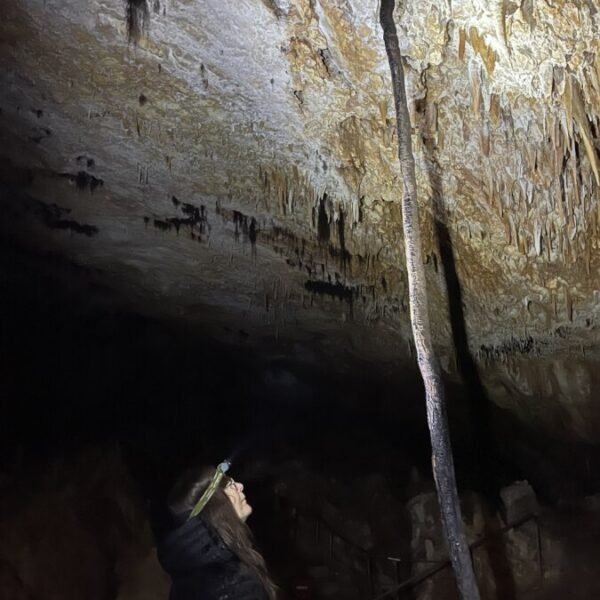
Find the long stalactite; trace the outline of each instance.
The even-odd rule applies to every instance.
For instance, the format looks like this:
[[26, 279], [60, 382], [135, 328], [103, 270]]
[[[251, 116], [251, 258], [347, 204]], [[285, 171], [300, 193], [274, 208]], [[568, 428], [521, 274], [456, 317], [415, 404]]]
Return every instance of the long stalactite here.
[[462, 600], [479, 600], [479, 593], [464, 529], [458, 495], [445, 405], [444, 388], [440, 368], [434, 352], [429, 321], [425, 273], [421, 254], [415, 164], [411, 140], [411, 127], [407, 103], [402, 62], [393, 15], [395, 0], [381, 0], [380, 21], [391, 72], [397, 122], [398, 152], [403, 185], [402, 212], [410, 306], [410, 317], [417, 354], [417, 359], [425, 386], [427, 415], [432, 449], [432, 464], [444, 530], [448, 545], [451, 561]]

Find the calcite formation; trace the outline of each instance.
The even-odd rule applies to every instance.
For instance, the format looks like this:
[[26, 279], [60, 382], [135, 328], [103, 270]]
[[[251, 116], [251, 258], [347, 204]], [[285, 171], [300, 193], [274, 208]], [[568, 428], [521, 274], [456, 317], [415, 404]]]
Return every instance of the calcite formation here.
[[[402, 193], [395, 151], [395, 117], [389, 71], [377, 18], [378, 2], [366, 0], [89, 0], [5, 0], [0, 31], [3, 232], [23, 244], [54, 251], [92, 269], [139, 310], [202, 323], [218, 335], [275, 352], [318, 357], [346, 366], [358, 358], [391, 367], [412, 362], [399, 200]], [[460, 285], [469, 345], [493, 400], [532, 421], [591, 441], [599, 437], [598, 320], [600, 313], [600, 11], [593, 0], [450, 0], [438, 2], [409, 0], [395, 14], [405, 63], [420, 197], [421, 222], [434, 332], [442, 365], [451, 376], [457, 374], [443, 264], [438, 244], [438, 231], [446, 231]]]

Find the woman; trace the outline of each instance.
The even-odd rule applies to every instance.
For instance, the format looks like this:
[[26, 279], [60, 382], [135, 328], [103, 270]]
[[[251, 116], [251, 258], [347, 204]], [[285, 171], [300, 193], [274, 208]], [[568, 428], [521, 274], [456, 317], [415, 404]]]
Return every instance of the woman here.
[[255, 548], [252, 534], [245, 522], [252, 510], [245, 497], [242, 485], [225, 474], [230, 465], [226, 462], [217, 466], [188, 470], [172, 489], [168, 503], [174, 526], [159, 544], [159, 560], [172, 579], [170, 600], [274, 600], [276, 596], [276, 587], [269, 577], [263, 557]]

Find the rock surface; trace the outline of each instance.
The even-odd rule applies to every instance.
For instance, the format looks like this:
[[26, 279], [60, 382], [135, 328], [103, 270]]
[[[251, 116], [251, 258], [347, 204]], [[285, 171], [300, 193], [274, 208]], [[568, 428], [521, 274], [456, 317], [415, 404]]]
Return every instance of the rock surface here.
[[169, 579], [159, 566], [144, 504], [118, 449], [114, 446], [90, 449], [67, 459], [56, 459], [49, 465], [43, 462], [34, 469], [17, 469], [12, 473], [2, 472], [0, 483], [2, 498], [0, 505], [0, 569], [1, 597], [10, 600], [41, 598], [52, 600], [107, 599], [130, 600], [158, 600], [168, 597]]
[[[389, 72], [377, 19], [377, 3], [360, 0], [255, 0], [223, 1], [153, 0], [129, 14], [123, 0], [6, 0], [0, 30], [0, 114], [3, 235], [27, 247], [56, 252], [89, 269], [139, 311], [202, 323], [218, 336], [283, 353], [308, 353], [348, 367], [358, 355], [380, 365], [413, 364], [400, 216], [395, 120]], [[589, 441], [600, 438], [598, 359], [600, 188], [600, 12], [593, 1], [512, 2], [465, 0], [440, 2], [405, 2], [395, 15], [404, 55], [418, 174], [423, 238], [435, 336], [444, 370], [456, 375], [444, 271], [454, 270], [461, 287], [465, 320], [469, 343], [492, 399], [537, 426]], [[438, 234], [452, 244], [438, 248]]]

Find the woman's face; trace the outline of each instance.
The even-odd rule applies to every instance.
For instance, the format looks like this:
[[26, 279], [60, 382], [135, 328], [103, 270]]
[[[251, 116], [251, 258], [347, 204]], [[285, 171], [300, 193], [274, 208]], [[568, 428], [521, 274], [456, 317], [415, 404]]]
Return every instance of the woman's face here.
[[244, 522], [252, 512], [252, 507], [247, 503], [245, 495], [243, 492], [244, 488], [243, 484], [237, 482], [230, 478], [224, 489], [224, 491], [230, 500], [238, 517]]

